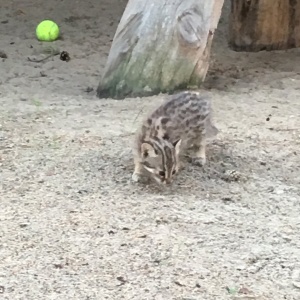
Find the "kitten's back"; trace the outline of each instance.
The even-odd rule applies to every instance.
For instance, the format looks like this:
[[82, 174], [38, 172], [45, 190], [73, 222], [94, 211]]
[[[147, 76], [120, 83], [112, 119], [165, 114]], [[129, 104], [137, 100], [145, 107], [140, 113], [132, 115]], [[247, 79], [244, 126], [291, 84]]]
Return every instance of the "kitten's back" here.
[[207, 98], [202, 96], [197, 92], [185, 91], [171, 96], [170, 99], [165, 102], [150, 114], [144, 124], [144, 130], [148, 130], [149, 135], [161, 135], [166, 132], [173, 137], [172, 139], [179, 138], [182, 134], [186, 134], [206, 128], [209, 136], [213, 136], [217, 134], [217, 129], [212, 125], [211, 118], [211, 107], [210, 100]]
[[171, 96], [170, 99], [165, 102], [153, 112], [150, 116], [150, 118], [155, 119], [163, 116], [178, 120], [183, 119], [199, 116], [198, 117], [202, 116], [202, 119], [206, 118], [210, 112], [211, 106], [210, 108], [210, 103], [209, 99], [202, 96], [197, 92], [184, 91]]

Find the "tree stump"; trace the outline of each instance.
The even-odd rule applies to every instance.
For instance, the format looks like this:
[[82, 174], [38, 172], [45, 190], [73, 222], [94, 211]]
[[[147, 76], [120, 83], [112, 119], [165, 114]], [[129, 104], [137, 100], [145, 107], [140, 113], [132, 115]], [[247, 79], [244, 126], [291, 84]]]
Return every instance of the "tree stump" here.
[[176, 90], [199, 85], [205, 78], [209, 65], [209, 58], [212, 39], [219, 20], [224, 0], [153, 0], [149, 1], [143, 0], [129, 0], [114, 37], [103, 76], [97, 90], [98, 97], [103, 98], [110, 97], [116, 99], [122, 99], [129, 96], [133, 97], [153, 95], [162, 92], [170, 93]]
[[255, 52], [265, 50], [280, 50], [298, 47], [300, 46], [300, 0], [231, 0], [231, 12], [229, 24], [229, 44], [232, 49], [236, 51], [244, 51]]

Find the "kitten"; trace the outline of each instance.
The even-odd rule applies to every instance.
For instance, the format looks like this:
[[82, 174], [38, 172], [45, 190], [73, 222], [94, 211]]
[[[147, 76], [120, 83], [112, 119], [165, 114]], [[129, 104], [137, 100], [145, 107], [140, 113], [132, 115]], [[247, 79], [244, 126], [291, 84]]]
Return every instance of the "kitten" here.
[[144, 170], [148, 171], [153, 178], [159, 183], [167, 184], [171, 183], [174, 176], [178, 173], [180, 165], [179, 154], [193, 145], [196, 149], [192, 162], [197, 165], [202, 166], [206, 163], [206, 139], [217, 135], [218, 129], [211, 123], [211, 108], [210, 101], [200, 96], [199, 92], [194, 92], [186, 91], [173, 95], [170, 100], [165, 102], [147, 117], [138, 131], [136, 137], [134, 148], [134, 162], [135, 168], [132, 177], [132, 181], [140, 181]]

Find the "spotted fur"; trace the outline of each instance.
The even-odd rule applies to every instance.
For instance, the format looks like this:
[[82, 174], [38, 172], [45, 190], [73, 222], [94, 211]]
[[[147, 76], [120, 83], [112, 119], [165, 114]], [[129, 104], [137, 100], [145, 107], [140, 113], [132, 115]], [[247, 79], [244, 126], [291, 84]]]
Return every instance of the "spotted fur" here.
[[204, 165], [206, 161], [205, 147], [206, 147], [206, 138], [215, 136], [218, 132], [217, 128], [211, 123], [211, 105], [209, 99], [200, 96], [198, 92], [185, 91], [174, 95], [151, 113], [144, 121], [136, 136], [134, 148], [134, 159], [135, 169], [132, 178], [135, 182], [141, 179], [143, 171], [146, 170], [157, 182], [166, 184], [171, 183], [174, 176], [178, 173], [180, 166], [180, 161], [179, 156], [181, 152], [191, 146], [195, 146], [196, 150], [193, 162], [198, 165]]

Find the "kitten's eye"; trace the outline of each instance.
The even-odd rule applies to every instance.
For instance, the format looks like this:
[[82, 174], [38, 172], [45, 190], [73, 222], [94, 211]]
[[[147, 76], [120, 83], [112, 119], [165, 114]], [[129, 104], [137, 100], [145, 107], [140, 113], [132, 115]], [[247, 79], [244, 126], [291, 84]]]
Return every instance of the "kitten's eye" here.
[[162, 177], [165, 177], [165, 172], [163, 171], [159, 171], [159, 175]]

